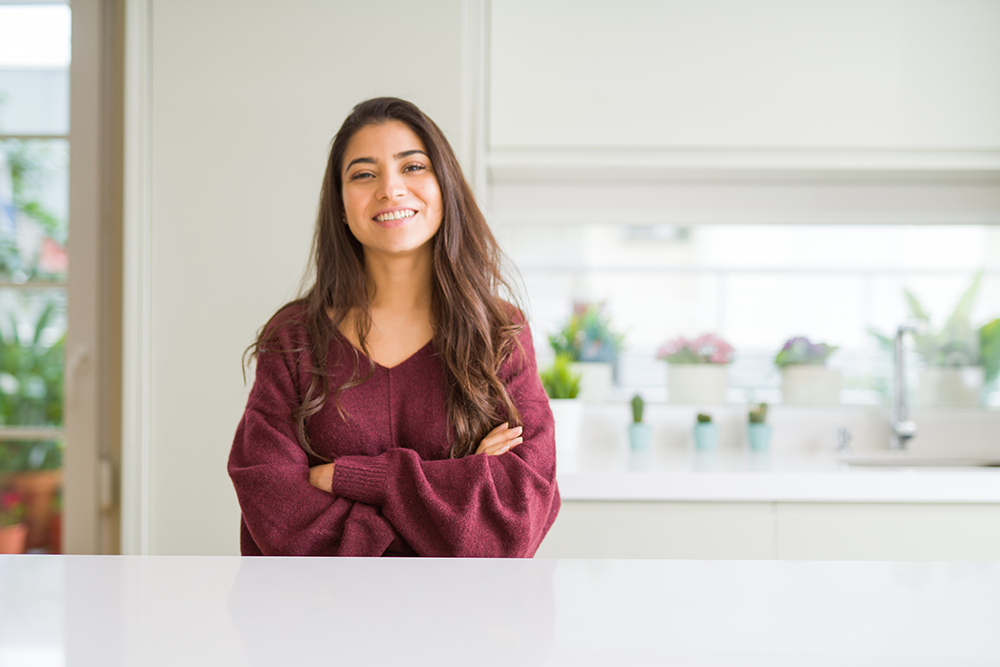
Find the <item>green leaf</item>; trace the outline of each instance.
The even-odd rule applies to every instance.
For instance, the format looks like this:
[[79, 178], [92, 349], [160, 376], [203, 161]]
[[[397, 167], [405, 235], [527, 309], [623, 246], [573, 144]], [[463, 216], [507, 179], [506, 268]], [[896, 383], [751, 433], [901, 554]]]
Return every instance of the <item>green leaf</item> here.
[[41, 336], [47, 326], [51, 316], [54, 311], [55, 305], [53, 301], [48, 301], [38, 319], [36, 322], [32, 343], [36, 347], [39, 343]]
[[1000, 319], [995, 319], [980, 328], [979, 332], [981, 357], [985, 368], [985, 382], [989, 383], [995, 380], [1000, 374]]
[[11, 327], [12, 335], [12, 342], [13, 346], [20, 347], [21, 343], [18, 330], [18, 324], [16, 319], [13, 314], [10, 314], [9, 319]]
[[919, 320], [930, 321], [930, 316], [924, 309], [917, 297], [909, 290], [904, 288], [904, 294], [911, 312], [912, 317]]
[[571, 399], [577, 397], [580, 390], [581, 374], [574, 372], [571, 366], [572, 359], [567, 355], [557, 355], [552, 365], [539, 373], [544, 389], [549, 397], [555, 399]]
[[957, 304], [955, 309], [947, 321], [945, 327], [946, 331], [952, 326], [971, 329], [971, 318], [979, 288], [983, 275], [983, 271], [981, 270], [975, 274], [971, 283]]
[[[918, 353], [926, 364], [933, 366], [962, 366], [977, 365], [981, 363], [980, 342], [978, 333], [971, 324], [971, 319], [983, 273], [978, 271], [956, 305], [954, 310], [940, 330], [931, 331], [924, 335], [914, 335], [913, 339]], [[915, 296], [909, 290], [903, 290], [914, 318], [923, 320], [929, 323], [930, 319]]]
[[885, 336], [880, 332], [873, 328], [869, 327], [868, 329], [868, 333], [876, 338], [881, 348], [885, 351], [891, 353], [893, 352], [894, 340], [890, 337]]

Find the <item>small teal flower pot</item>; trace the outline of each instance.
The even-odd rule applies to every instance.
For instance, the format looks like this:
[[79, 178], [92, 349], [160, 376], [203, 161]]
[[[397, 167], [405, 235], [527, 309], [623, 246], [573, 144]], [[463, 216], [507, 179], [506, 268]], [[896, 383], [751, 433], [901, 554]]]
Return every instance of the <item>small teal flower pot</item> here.
[[652, 432], [650, 424], [640, 423], [632, 423], [629, 427], [629, 433], [630, 445], [633, 450], [645, 450], [649, 448], [651, 440], [651, 434]]
[[696, 423], [693, 429], [695, 448], [700, 451], [711, 451], [715, 450], [718, 439], [718, 428], [716, 424], [712, 423]]
[[748, 440], [751, 451], [768, 451], [771, 437], [771, 426], [763, 423], [752, 423], [748, 425]]

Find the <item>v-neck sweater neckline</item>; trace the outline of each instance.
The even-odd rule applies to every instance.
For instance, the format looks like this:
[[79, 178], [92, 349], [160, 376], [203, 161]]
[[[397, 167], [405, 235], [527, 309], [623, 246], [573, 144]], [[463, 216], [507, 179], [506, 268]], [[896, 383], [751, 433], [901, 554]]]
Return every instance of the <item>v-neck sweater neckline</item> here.
[[434, 341], [433, 337], [426, 343], [403, 360], [392, 366], [386, 366], [371, 358], [361, 349], [355, 345], [338, 328], [334, 331], [348, 347], [356, 353], [371, 362], [380, 369], [387, 371], [393, 371], [407, 364], [424, 353], [429, 348], [433, 349], [433, 345]]

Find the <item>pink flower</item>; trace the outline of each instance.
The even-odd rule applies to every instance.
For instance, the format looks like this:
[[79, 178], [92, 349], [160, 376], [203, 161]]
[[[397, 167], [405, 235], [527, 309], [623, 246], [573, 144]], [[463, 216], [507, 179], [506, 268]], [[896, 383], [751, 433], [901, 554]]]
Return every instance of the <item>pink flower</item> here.
[[13, 491], [9, 491], [4, 493], [0, 502], [0, 506], [5, 510], [12, 508], [20, 503], [20, 498], [17, 492]]
[[734, 348], [723, 339], [712, 334], [704, 334], [691, 340], [679, 337], [664, 344], [657, 350], [657, 359], [664, 359], [670, 363], [689, 364], [705, 363], [722, 364], [730, 363], [733, 359]]
[[664, 359], [686, 349], [689, 349], [694, 346], [683, 337], [679, 337], [666, 343], [659, 348], [657, 354], [657, 359]]
[[38, 258], [38, 269], [42, 272], [48, 274], [63, 274], [67, 273], [68, 267], [68, 257], [66, 249], [56, 241], [48, 237], [43, 240], [43, 245]]

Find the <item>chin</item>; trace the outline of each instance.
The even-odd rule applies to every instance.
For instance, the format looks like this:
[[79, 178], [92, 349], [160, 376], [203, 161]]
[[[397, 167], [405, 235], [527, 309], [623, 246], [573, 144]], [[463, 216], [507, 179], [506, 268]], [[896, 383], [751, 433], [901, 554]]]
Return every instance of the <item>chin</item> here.
[[404, 243], [389, 244], [378, 248], [373, 248], [377, 253], [398, 257], [409, 256], [421, 252], [430, 252], [431, 249], [430, 240], [422, 242]]

